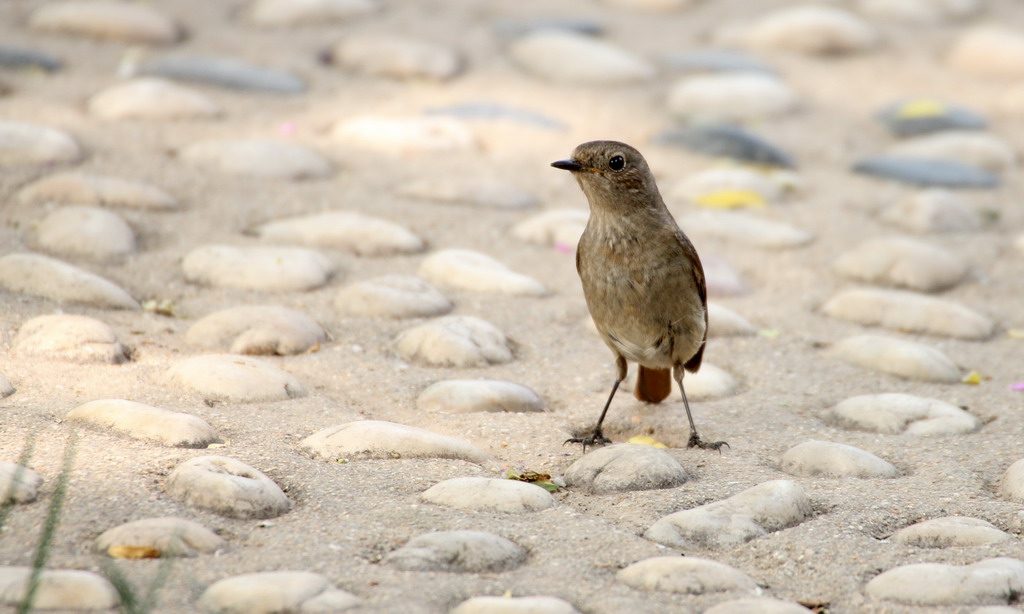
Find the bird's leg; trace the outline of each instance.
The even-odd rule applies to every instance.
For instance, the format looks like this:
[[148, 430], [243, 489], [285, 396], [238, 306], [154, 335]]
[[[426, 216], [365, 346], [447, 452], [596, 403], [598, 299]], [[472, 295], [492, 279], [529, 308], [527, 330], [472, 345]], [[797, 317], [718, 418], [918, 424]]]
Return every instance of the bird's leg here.
[[688, 448], [695, 447], [702, 449], [712, 449], [721, 452], [722, 446], [730, 447], [728, 443], [724, 441], [710, 442], [704, 442], [700, 437], [697, 431], [688, 402], [683, 385], [683, 379], [684, 371], [681, 364], [676, 364], [673, 370], [676, 381], [679, 387], [689, 423], [690, 431], [690, 436], [687, 445]]
[[590, 436], [584, 437], [573, 437], [566, 440], [563, 444], [570, 443], [581, 443], [585, 452], [588, 445], [593, 446], [611, 443], [611, 440], [604, 436], [602, 430], [602, 425], [611, 403], [621, 382], [626, 378], [628, 370], [627, 363], [624, 357], [620, 355], [616, 357], [617, 376], [611, 391], [603, 408], [593, 432]]

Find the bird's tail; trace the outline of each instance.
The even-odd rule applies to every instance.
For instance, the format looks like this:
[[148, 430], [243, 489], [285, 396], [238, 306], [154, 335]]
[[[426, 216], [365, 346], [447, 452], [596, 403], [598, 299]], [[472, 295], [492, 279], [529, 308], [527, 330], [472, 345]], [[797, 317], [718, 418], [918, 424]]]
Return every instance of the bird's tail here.
[[635, 396], [638, 400], [651, 403], [656, 403], [660, 402], [669, 396], [671, 392], [671, 375], [669, 369], [653, 369], [642, 366], [639, 366], [634, 393]]

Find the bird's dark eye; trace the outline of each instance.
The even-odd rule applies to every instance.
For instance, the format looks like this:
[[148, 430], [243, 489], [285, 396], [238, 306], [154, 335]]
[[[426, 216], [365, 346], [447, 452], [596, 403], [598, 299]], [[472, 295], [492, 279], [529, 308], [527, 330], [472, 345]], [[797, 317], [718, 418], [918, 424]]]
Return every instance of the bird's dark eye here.
[[615, 171], [621, 171], [625, 166], [625, 159], [620, 155], [616, 155], [609, 159], [608, 165], [611, 169]]

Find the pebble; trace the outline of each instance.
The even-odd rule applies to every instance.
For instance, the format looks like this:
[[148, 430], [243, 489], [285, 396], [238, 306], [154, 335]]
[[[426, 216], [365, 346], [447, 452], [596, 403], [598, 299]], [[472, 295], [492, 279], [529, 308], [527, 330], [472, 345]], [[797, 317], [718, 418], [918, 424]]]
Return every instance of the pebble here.
[[42, 250], [59, 255], [84, 258], [97, 261], [109, 261], [122, 259], [136, 252], [136, 241], [134, 232], [128, 224], [117, 214], [102, 208], [91, 206], [64, 206], [52, 212], [39, 222], [35, 229], [35, 241]]
[[12, 292], [45, 298], [61, 303], [76, 303], [101, 308], [139, 310], [139, 304], [122, 289], [108, 280], [56, 259], [32, 253], [13, 253], [0, 257], [0, 286]]
[[892, 537], [893, 541], [899, 544], [925, 548], [967, 547], [989, 545], [1012, 540], [1012, 536], [1000, 530], [990, 523], [976, 518], [951, 516], [922, 521], [897, 531]]
[[300, 447], [312, 456], [326, 460], [333, 461], [343, 458], [365, 459], [370, 458], [438, 458], [462, 460], [480, 464], [487, 460], [487, 455], [480, 449], [465, 441], [416, 427], [384, 421], [372, 420], [362, 420], [325, 428], [302, 440]]
[[494, 573], [514, 569], [524, 563], [528, 553], [516, 544], [495, 534], [477, 531], [442, 531], [422, 534], [412, 538], [402, 547], [384, 556], [383, 563], [404, 571], [420, 571], [462, 573]]
[[901, 393], [885, 393], [850, 397], [842, 401], [823, 415], [826, 422], [845, 428], [889, 434], [904, 434], [916, 436], [940, 436], [969, 433], [979, 429], [981, 424], [977, 418], [956, 406], [937, 399], [927, 398]]
[[530, 126], [554, 130], [566, 130], [566, 124], [545, 114], [527, 109], [496, 102], [480, 101], [474, 101], [429, 108], [424, 111], [426, 115], [445, 115], [463, 119], [484, 120], [504, 120]]
[[814, 5], [799, 5], [780, 9], [763, 16], [754, 23], [743, 37], [744, 43], [760, 49], [789, 51], [809, 55], [825, 56], [860, 53], [873, 49], [877, 45], [879, 37], [874, 28], [853, 13], [837, 7]]
[[897, 157], [911, 157], [946, 160], [996, 173], [1007, 171], [1016, 165], [1017, 155], [1013, 148], [1005, 141], [987, 133], [975, 131], [951, 130], [901, 140], [890, 147], [888, 153]]
[[832, 317], [869, 326], [877, 326], [908, 333], [919, 333], [973, 340], [983, 340], [992, 336], [995, 324], [988, 318], [966, 307], [947, 300], [906, 291], [871, 289], [864, 288], [844, 291], [831, 298], [822, 308], [823, 312]]
[[779, 201], [787, 190], [794, 186], [788, 182], [793, 177], [784, 177], [790, 173], [778, 172], [765, 172], [757, 169], [740, 166], [723, 166], [708, 169], [688, 176], [674, 185], [668, 192], [669, 199], [706, 207], [729, 208], [744, 206], [755, 207]]
[[435, 504], [462, 510], [514, 513], [536, 512], [554, 507], [556, 502], [549, 492], [540, 486], [518, 480], [477, 477], [460, 477], [446, 480], [436, 484], [422, 493], [423, 500]]
[[913, 239], [896, 237], [869, 239], [839, 256], [834, 265], [835, 270], [843, 276], [862, 282], [907, 288], [918, 291], [933, 292], [949, 288], [960, 282], [967, 273], [967, 266], [945, 249]]
[[589, 211], [578, 209], [553, 209], [530, 217], [518, 223], [512, 227], [511, 232], [514, 237], [525, 242], [547, 247], [568, 246], [576, 246], [586, 226], [589, 216]]
[[746, 614], [755, 612], [759, 614], [809, 614], [815, 611], [809, 609], [798, 603], [767, 597], [752, 597], [721, 602], [706, 610], [702, 614]]
[[877, 116], [895, 136], [902, 137], [917, 136], [949, 130], [984, 130], [987, 125], [985, 118], [968, 108], [933, 99], [919, 98], [902, 100], [886, 106], [878, 112]]
[[525, 34], [511, 43], [509, 52], [514, 62], [527, 73], [554, 82], [614, 86], [648, 81], [656, 77], [656, 69], [650, 62], [608, 42], [586, 35], [562, 29], [541, 29]]
[[431, 366], [460, 367], [479, 367], [510, 362], [513, 358], [512, 343], [501, 331], [487, 321], [471, 316], [445, 316], [406, 330], [399, 334], [394, 343], [395, 350], [402, 359]]
[[901, 474], [892, 464], [864, 450], [845, 444], [810, 439], [789, 449], [780, 457], [780, 470], [797, 477], [856, 478], [895, 478]]
[[197, 605], [206, 612], [221, 614], [277, 614], [287, 612], [340, 612], [361, 606], [361, 600], [353, 594], [334, 588], [326, 577], [318, 573], [303, 571], [265, 571], [238, 575], [220, 580], [208, 586], [199, 598]]
[[118, 178], [78, 173], [57, 173], [43, 178], [28, 185], [18, 193], [18, 201], [27, 204], [44, 204], [49, 203], [105, 206], [106, 207], [124, 207], [133, 209], [169, 211], [178, 209], [179, 205], [176, 199], [165, 191], [146, 183]]
[[444, 380], [432, 384], [419, 395], [416, 401], [417, 408], [424, 411], [435, 411], [451, 413], [489, 412], [539, 412], [545, 410], [545, 402], [531, 389], [518, 383], [496, 380]]
[[689, 399], [699, 401], [716, 399], [726, 397], [736, 393], [740, 387], [740, 382], [732, 375], [726, 371], [704, 360], [698, 373], [688, 373], [685, 377], [684, 384]]
[[95, 547], [97, 552], [113, 555], [119, 548], [143, 549], [154, 550], [161, 557], [194, 557], [200, 554], [212, 554], [226, 547], [226, 541], [199, 523], [184, 518], [174, 517], [161, 518], [148, 518], [125, 523], [104, 532], [96, 538]]
[[795, 163], [792, 157], [771, 143], [741, 127], [727, 124], [695, 124], [695, 125], [667, 130], [654, 137], [653, 142], [659, 144], [678, 146], [694, 152], [713, 157], [730, 159], [761, 166], [788, 168], [793, 168]]
[[57, 58], [45, 52], [36, 49], [4, 45], [0, 45], [0, 66], [12, 69], [34, 69], [49, 72], [54, 72], [62, 68], [62, 62]]
[[978, 230], [982, 227], [981, 217], [971, 206], [952, 192], [942, 189], [930, 189], [913, 193], [885, 208], [880, 216], [883, 221], [915, 233], [937, 233], [970, 232]]
[[395, 35], [358, 35], [346, 37], [332, 48], [334, 62], [347, 69], [365, 75], [411, 80], [420, 79], [443, 81], [455, 77], [463, 68], [463, 61], [453, 49], [439, 44], [396, 36]]
[[567, 486], [596, 494], [603, 494], [616, 492], [673, 488], [686, 482], [690, 478], [684, 468], [665, 450], [642, 444], [627, 443], [602, 447], [582, 456], [565, 471], [564, 479]]
[[887, 155], [878, 155], [861, 159], [853, 165], [853, 170], [859, 173], [897, 181], [913, 185], [970, 189], [985, 189], [997, 187], [1000, 181], [996, 176], [980, 169], [953, 161], [918, 157]]
[[644, 533], [644, 537], [667, 546], [683, 548], [706, 547], [725, 547], [745, 543], [760, 536], [799, 524], [808, 518], [812, 512], [810, 500], [798, 484], [788, 480], [772, 480], [755, 486], [726, 499], [668, 515], [657, 521]]
[[774, 70], [769, 66], [756, 57], [734, 50], [723, 48], [700, 48], [684, 51], [670, 52], [662, 57], [663, 63], [669, 68], [689, 73], [719, 73], [730, 72], [774, 74]]
[[503, 181], [476, 177], [463, 178], [435, 177], [404, 183], [398, 187], [397, 194], [403, 197], [440, 203], [507, 210], [513, 210], [531, 208], [539, 203], [531, 193]]
[[[120, 605], [120, 600], [116, 591], [108, 580], [96, 573], [89, 571], [43, 569], [39, 575], [37, 588], [33, 604], [35, 610], [107, 610]], [[0, 605], [14, 607], [21, 605], [33, 571], [31, 567], [24, 566], [0, 566]]]
[[696, 4], [696, 0], [603, 0], [604, 3], [621, 10], [648, 13], [668, 13], [691, 7], [692, 5]]
[[332, 127], [331, 137], [342, 144], [397, 155], [424, 153], [438, 153], [476, 150], [479, 142], [463, 121], [448, 117], [433, 116], [425, 117], [391, 117], [364, 115], [339, 121]]
[[76, 163], [83, 157], [80, 147], [72, 136], [61, 130], [37, 124], [7, 121], [0, 121], [0, 166], [25, 166], [44, 167], [60, 164]]
[[193, 249], [183, 259], [182, 266], [186, 281], [217, 287], [277, 292], [310, 290], [325, 285], [334, 272], [334, 265], [325, 255], [318, 251], [296, 247], [240, 247], [217, 245], [210, 245]]
[[0, 506], [10, 502], [15, 504], [30, 503], [37, 500], [39, 489], [43, 482], [42, 477], [32, 469], [15, 463], [0, 461], [0, 492], [4, 495], [0, 497]]
[[181, 159], [198, 168], [209, 169], [236, 176], [284, 180], [318, 179], [330, 177], [334, 172], [332, 164], [325, 158], [314, 150], [294, 142], [265, 139], [249, 139], [245, 140], [210, 140], [197, 142], [178, 151]]
[[708, 295], [712, 297], [732, 296], [742, 294], [747, 291], [747, 287], [734, 267], [723, 259], [714, 255], [705, 253], [701, 255]]
[[262, 26], [283, 27], [312, 26], [344, 22], [371, 14], [378, 10], [379, 6], [375, 0], [257, 0], [248, 7], [247, 17], [250, 22]]
[[798, 101], [797, 95], [787, 84], [769, 74], [733, 72], [689, 76], [671, 87], [668, 94], [667, 107], [672, 114], [685, 119], [740, 121], [765, 119], [786, 114], [794, 110]]
[[571, 603], [555, 597], [545, 596], [503, 597], [489, 596], [481, 596], [467, 599], [451, 610], [449, 614], [580, 614]]
[[16, 390], [7, 377], [0, 373], [0, 399], [10, 396], [16, 392]]
[[212, 99], [197, 91], [157, 78], [141, 78], [112, 86], [99, 92], [91, 97], [87, 104], [88, 111], [101, 119], [112, 120], [137, 119], [163, 121], [171, 120], [209, 118], [221, 115], [222, 110]]
[[999, 496], [1018, 503], [1024, 503], [1024, 458], [1011, 464], [1001, 477], [997, 488]]
[[426, 248], [423, 240], [403, 226], [384, 219], [349, 211], [332, 211], [322, 213], [295, 217], [269, 222], [254, 229], [254, 233], [262, 239], [279, 243], [294, 243], [307, 246], [346, 250], [361, 256], [385, 256], [417, 253]]
[[745, 318], [737, 313], [715, 302], [709, 302], [707, 306], [708, 314], [708, 330], [707, 334], [709, 338], [717, 338], [739, 336], [751, 336], [757, 333], [757, 329]]
[[268, 363], [245, 356], [225, 354], [221, 355], [207, 355], [192, 357], [177, 363], [168, 370], [164, 379], [169, 383], [178, 385], [208, 399], [242, 402], [276, 401], [305, 396], [306, 391], [292, 375]]
[[138, 69], [139, 74], [222, 87], [230, 89], [285, 94], [299, 94], [307, 91], [307, 85], [302, 78], [290, 72], [277, 70], [251, 64], [231, 58], [207, 56], [191, 56], [177, 55], [154, 58], [143, 63]]
[[856, 335], [839, 341], [832, 348], [831, 353], [847, 362], [867, 369], [890, 374], [907, 379], [946, 383], [958, 383], [961, 379], [961, 370], [950, 358], [938, 350], [920, 343], [876, 335]]
[[32, 357], [81, 363], [120, 364], [129, 361], [128, 352], [117, 339], [117, 335], [111, 327], [102, 321], [87, 316], [64, 314], [53, 314], [35, 317], [22, 324], [12, 342], [12, 354], [24, 357]]
[[435, 252], [422, 261], [418, 271], [419, 275], [429, 282], [453, 289], [483, 292], [517, 296], [527, 296], [540, 297], [548, 294], [548, 290], [537, 280], [510, 270], [505, 265], [485, 254], [471, 250], [457, 249], [447, 249]]
[[986, 559], [964, 566], [935, 563], [922, 563], [906, 565], [889, 570], [877, 576], [867, 583], [865, 591], [871, 599], [923, 606], [1000, 604], [1012, 603], [1024, 589], [1024, 561], [1012, 558], [1002, 557]]
[[680, 217], [679, 223], [691, 236], [702, 237], [712, 237], [767, 249], [787, 249], [804, 246], [813, 241], [814, 237], [811, 233], [783, 223], [768, 220], [748, 214], [734, 211], [700, 211]]
[[284, 307], [268, 305], [244, 305], [215, 312], [204, 317], [189, 327], [185, 338], [189, 344], [209, 350], [221, 350], [234, 354], [257, 355], [293, 355], [316, 350], [320, 344], [327, 341], [327, 335], [321, 326], [303, 313]]
[[564, 31], [582, 35], [599, 36], [603, 34], [605, 29], [601, 22], [583, 17], [541, 17], [537, 18], [499, 18], [494, 23], [494, 31], [506, 39], [515, 39], [538, 32], [549, 30]]
[[79, 0], [46, 3], [30, 14], [28, 21], [29, 29], [38, 32], [50, 32], [77, 35], [135, 43], [150, 44], [169, 44], [178, 41], [183, 32], [175, 22], [157, 10], [145, 4], [99, 0], [80, 1]]
[[392, 274], [356, 282], [341, 288], [335, 296], [334, 305], [343, 314], [353, 316], [370, 316], [396, 318], [413, 318], [439, 316], [450, 312], [453, 307], [452, 303], [436, 288], [415, 275]]
[[992, 77], [1013, 78], [1024, 78], [1024, 34], [1019, 29], [1001, 25], [988, 24], [975, 26], [962, 32], [954, 44], [946, 59], [947, 65], [952, 69], [969, 74]]
[[71, 410], [66, 417], [70, 421], [82, 423], [114, 431], [136, 439], [151, 441], [167, 446], [191, 448], [204, 448], [213, 443], [219, 443], [223, 441], [218, 434], [205, 420], [190, 414], [172, 411], [137, 402], [117, 399], [107, 399], [90, 401]]
[[167, 477], [165, 491], [171, 498], [191, 506], [211, 511], [226, 517], [244, 519], [264, 519], [277, 517], [289, 511], [292, 505], [279, 487], [268, 477], [257, 469], [238, 460], [221, 456], [212, 455], [193, 458], [178, 465]]
[[616, 579], [635, 589], [645, 591], [662, 591], [695, 595], [723, 592], [734, 592], [759, 593], [760, 589], [754, 581], [744, 573], [728, 565], [708, 559], [692, 556], [661, 556], [645, 559], [635, 563], [617, 572]]
[[982, 9], [982, 0], [860, 0], [859, 9], [864, 15], [908, 23], [927, 25], [936, 25], [948, 22], [957, 21], [973, 16]]

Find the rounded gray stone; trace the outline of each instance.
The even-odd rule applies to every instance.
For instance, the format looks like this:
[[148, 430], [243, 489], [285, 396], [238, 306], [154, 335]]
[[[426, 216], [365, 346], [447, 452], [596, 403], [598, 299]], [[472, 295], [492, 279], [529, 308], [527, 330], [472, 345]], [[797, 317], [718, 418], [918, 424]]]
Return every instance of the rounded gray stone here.
[[397, 194], [409, 198], [447, 204], [507, 210], [524, 209], [537, 205], [537, 199], [530, 193], [516, 186], [500, 180], [483, 177], [442, 177], [425, 178], [401, 184], [397, 189]]
[[18, 504], [23, 503], [29, 503], [36, 500], [39, 488], [43, 482], [42, 477], [32, 469], [15, 463], [0, 461], [0, 505], [10, 502]]
[[406, 330], [397, 336], [394, 342], [395, 351], [403, 359], [432, 366], [479, 367], [510, 362], [513, 358], [512, 343], [501, 331], [485, 320], [471, 316], [446, 316]]
[[289, 180], [326, 178], [334, 173], [333, 165], [325, 158], [314, 150], [294, 142], [268, 139], [252, 139], [248, 140], [212, 140], [197, 142], [182, 149], [179, 154], [182, 159], [197, 168], [210, 169], [231, 175], [266, 179]]
[[67, 415], [68, 420], [83, 423], [110, 430], [137, 439], [151, 441], [168, 446], [192, 448], [203, 448], [212, 443], [219, 443], [223, 441], [216, 431], [203, 419], [189, 414], [171, 411], [137, 402], [117, 399], [107, 399], [90, 401], [71, 410]]
[[657, 521], [643, 534], [645, 538], [671, 547], [688, 548], [697, 547], [720, 548], [741, 544], [766, 534], [796, 525], [807, 519], [811, 513], [811, 503], [802, 488], [794, 482], [787, 480], [774, 480], [759, 484], [723, 500], [668, 515]]
[[[38, 577], [38, 586], [33, 604], [36, 610], [108, 610], [120, 604], [117, 592], [107, 579], [94, 572], [77, 570], [43, 570]], [[32, 567], [10, 566], [0, 566], [0, 606], [19, 606], [24, 599], [32, 572]]]
[[712, 560], [690, 556], [662, 556], [642, 560], [619, 571], [615, 576], [618, 580], [638, 590], [653, 591], [663, 591], [696, 595], [720, 592], [740, 592], [755, 593], [759, 590], [756, 583], [748, 576], [735, 568]]
[[948, 383], [960, 382], [961, 370], [949, 357], [937, 350], [921, 343], [877, 335], [856, 335], [837, 342], [830, 350], [831, 354], [857, 366], [898, 376], [906, 379]]
[[0, 121], [0, 165], [9, 166], [37, 167], [78, 162], [83, 155], [74, 138], [64, 131], [46, 126], [29, 123], [6, 121]]
[[463, 62], [455, 50], [441, 44], [399, 36], [378, 34], [372, 35], [359, 35], [347, 36], [333, 47], [333, 58], [336, 63], [348, 70], [367, 75], [409, 80], [416, 79], [447, 80], [457, 75], [463, 69]]
[[232, 58], [209, 56], [174, 55], [154, 58], [143, 63], [139, 68], [140, 74], [157, 76], [238, 90], [284, 94], [298, 94], [306, 91], [307, 86], [303, 79], [292, 73], [252, 64]]
[[16, 355], [82, 363], [119, 364], [129, 361], [128, 353], [119, 341], [113, 329], [104, 322], [87, 316], [63, 314], [41, 315], [24, 323], [19, 329], [12, 342], [12, 352]]
[[327, 335], [321, 326], [303, 313], [285, 307], [265, 305], [248, 305], [221, 310], [205, 316], [190, 326], [186, 334], [186, 340], [189, 344], [206, 349], [227, 351], [234, 354], [257, 355], [292, 355], [310, 351], [327, 340]]
[[698, 237], [712, 237], [769, 249], [786, 249], [804, 246], [815, 239], [811, 233], [783, 223], [767, 220], [750, 214], [731, 211], [713, 211], [709, 210], [686, 215], [680, 218], [679, 222], [681, 226], [686, 228], [688, 233]]
[[227, 457], [211, 455], [194, 458], [178, 465], [167, 478], [165, 490], [170, 497], [185, 504], [207, 510], [230, 518], [251, 519], [263, 519], [276, 517], [290, 511], [291, 503], [279, 487], [268, 477], [258, 470], [240, 461]]
[[1008, 541], [1014, 539], [1011, 535], [1000, 530], [990, 523], [981, 519], [957, 516], [950, 516], [923, 521], [897, 531], [892, 537], [893, 541], [900, 544], [926, 548], [967, 547], [989, 545]]
[[448, 614], [579, 614], [578, 610], [570, 603], [556, 597], [541, 596], [506, 597], [486, 596], [469, 598], [451, 610]]
[[810, 614], [814, 612], [798, 603], [768, 597], [751, 597], [741, 599], [725, 601], [705, 610], [703, 614]]
[[444, 458], [465, 460], [479, 464], [487, 460], [487, 455], [480, 449], [465, 441], [419, 428], [385, 421], [365, 420], [346, 423], [321, 430], [301, 441], [300, 447], [313, 456], [327, 460], [335, 460], [341, 458]]
[[93, 206], [66, 206], [58, 209], [48, 215], [37, 224], [35, 231], [35, 240], [42, 251], [61, 255], [86, 258], [99, 261], [118, 260], [130, 255], [136, 251], [136, 241], [134, 231], [118, 214]]
[[531, 389], [518, 383], [496, 380], [444, 380], [431, 385], [420, 394], [416, 402], [417, 408], [426, 411], [439, 411], [455, 413], [482, 412], [536, 412], [545, 410], [545, 402]]
[[340, 289], [334, 299], [334, 304], [340, 312], [346, 315], [397, 318], [429, 317], [443, 315], [451, 311], [453, 305], [442, 293], [429, 283], [413, 275], [393, 274], [369, 279], [352, 283]]
[[290, 27], [305, 25], [320, 25], [328, 23], [339, 23], [370, 14], [379, 9], [379, 5], [373, 0], [256, 0], [247, 9], [247, 17], [251, 23], [263, 26]]
[[742, 36], [742, 42], [754, 48], [795, 52], [808, 55], [820, 55], [825, 56], [866, 52], [875, 47], [880, 39], [877, 31], [869, 24], [851, 12], [838, 7], [811, 4], [784, 7], [761, 16]]
[[1013, 558], [1001, 557], [981, 560], [973, 564], [963, 566], [934, 563], [911, 564], [891, 569], [877, 576], [867, 583], [865, 590], [869, 597], [882, 601], [890, 601], [908, 605], [927, 606], [1006, 604], [1016, 599], [1024, 590], [1024, 561]]
[[291, 244], [345, 250], [361, 256], [386, 256], [421, 252], [425, 246], [423, 240], [403, 226], [387, 220], [350, 211], [332, 211], [269, 222], [253, 229], [254, 234], [267, 241], [280, 244]]
[[781, 80], [770, 74], [750, 72], [724, 72], [689, 76], [673, 85], [668, 92], [667, 107], [670, 113], [687, 120], [697, 119], [735, 121], [753, 121], [787, 114], [796, 108], [798, 101], [797, 93]]
[[959, 283], [967, 273], [966, 265], [946, 250], [914, 239], [891, 237], [887, 238], [870, 239], [841, 255], [835, 262], [835, 270], [845, 277], [864, 282], [899, 287], [928, 292], [943, 290]]
[[708, 338], [714, 338], [740, 336], [750, 336], [757, 333], [757, 329], [745, 318], [739, 314], [715, 302], [708, 302], [707, 306], [708, 314]]
[[576, 461], [565, 471], [564, 478], [567, 486], [597, 493], [673, 488], [686, 482], [689, 476], [683, 467], [666, 451], [648, 445], [627, 443], [608, 446], [592, 451]]
[[154, 8], [143, 4], [102, 0], [68, 0], [70, 1], [51, 2], [41, 6], [29, 16], [28, 25], [31, 30], [39, 32], [50, 32], [86, 36], [99, 39], [108, 39], [147, 44], [169, 44], [177, 41], [181, 35], [181, 30], [175, 22]]
[[1001, 497], [1019, 503], [1024, 503], [1024, 458], [1011, 464], [1001, 477], [998, 484], [998, 492]]
[[411, 539], [402, 547], [388, 554], [383, 560], [384, 564], [406, 571], [425, 571], [463, 573], [491, 573], [511, 570], [521, 565], [526, 560], [527, 552], [516, 544], [495, 534], [477, 531], [444, 531], [421, 534]]
[[130, 120], [134, 119], [162, 121], [209, 118], [219, 116], [222, 112], [221, 108], [210, 98], [199, 92], [165, 80], [153, 77], [145, 77], [115, 85], [101, 91], [91, 97], [87, 104], [90, 113], [99, 118], [109, 120]]
[[96, 539], [95, 546], [97, 552], [110, 553], [111, 548], [124, 547], [153, 549], [159, 553], [160, 557], [192, 557], [202, 554], [211, 554], [226, 547], [226, 541], [199, 523], [187, 519], [174, 517], [140, 519], [107, 530]]
[[325, 284], [334, 272], [334, 265], [325, 255], [318, 251], [297, 247], [238, 247], [218, 245], [210, 245], [194, 249], [183, 258], [182, 267], [186, 279], [191, 282], [220, 287], [249, 290], [274, 291], [303, 291], [317, 288]]
[[422, 497], [427, 502], [463, 510], [486, 511], [509, 513], [520, 513], [540, 511], [556, 506], [556, 502], [549, 492], [540, 486], [517, 480], [477, 477], [462, 477], [449, 479], [438, 483], [423, 492]]
[[939, 189], [930, 189], [917, 192], [899, 200], [888, 206], [881, 212], [880, 217], [883, 221], [915, 233], [956, 233], [978, 231], [982, 226], [981, 216], [966, 202], [949, 190]]
[[[646, 60], [612, 44], [593, 37], [566, 30], [540, 29], [521, 36], [510, 45], [509, 52], [514, 62], [526, 72], [553, 82], [598, 85], [618, 85], [648, 81], [656, 77], [656, 68]], [[554, 57], [560, 58], [556, 63], [550, 60]]]
[[339, 612], [356, 607], [361, 602], [358, 598], [344, 591], [332, 587], [328, 579], [321, 574], [305, 571], [268, 571], [238, 575], [220, 580], [210, 585], [199, 598], [198, 605], [203, 611], [218, 614], [277, 614], [285, 612]]
[[208, 399], [217, 399], [241, 402], [276, 401], [305, 396], [306, 391], [294, 376], [268, 363], [240, 355], [204, 355], [190, 358], [180, 362], [170, 368], [165, 375], [165, 381], [193, 391]]
[[33, 253], [13, 253], [0, 257], [0, 285], [12, 292], [45, 298], [61, 303], [76, 303], [101, 308], [139, 310], [139, 304], [120, 287], [99, 276], [56, 259]]
[[511, 232], [514, 237], [525, 242], [548, 247], [553, 246], [568, 250], [574, 248], [583, 232], [589, 218], [589, 212], [581, 209], [553, 209], [532, 216], [513, 226]]
[[48, 203], [105, 206], [103, 207], [122, 207], [146, 210], [174, 210], [179, 208], [179, 204], [175, 198], [166, 192], [154, 186], [141, 182], [119, 178], [73, 172], [63, 172], [47, 176], [30, 184], [18, 192], [18, 198], [21, 203], [42, 205]]
[[860, 478], [894, 478], [899, 476], [899, 472], [893, 465], [874, 455], [858, 448], [840, 443], [809, 440], [785, 451], [780, 460], [780, 468], [788, 474], [801, 477]]
[[460, 249], [446, 249], [434, 253], [424, 259], [419, 268], [418, 273], [429, 282], [445, 287], [456, 289], [519, 296], [544, 296], [549, 292], [541, 283], [531, 277], [512, 271], [506, 266], [490, 256], [476, 251]]
[[843, 291], [824, 304], [822, 311], [832, 317], [869, 326], [877, 326], [908, 333], [920, 333], [974, 340], [981, 340], [991, 337], [995, 326], [992, 320], [970, 309], [952, 301], [905, 291], [863, 288]]
[[891, 434], [903, 433], [918, 436], [938, 436], [973, 432], [981, 426], [980, 420], [956, 406], [939, 400], [900, 393], [885, 393], [874, 395], [861, 395], [845, 399], [824, 414], [825, 421], [844, 428]]
[[1017, 78], [1024, 76], [1024, 36], [1019, 29], [1008, 24], [984, 24], [969, 28], [960, 33], [946, 59], [949, 67], [962, 73], [990, 77]]
[[16, 389], [6, 376], [0, 373], [0, 399], [5, 398], [15, 393]]

